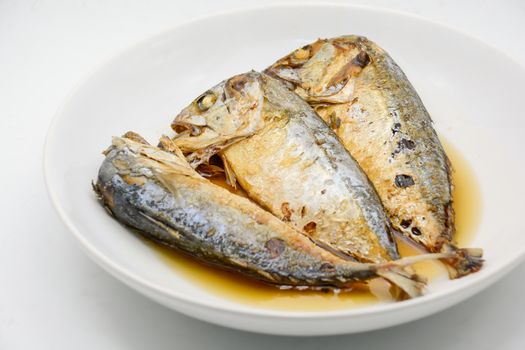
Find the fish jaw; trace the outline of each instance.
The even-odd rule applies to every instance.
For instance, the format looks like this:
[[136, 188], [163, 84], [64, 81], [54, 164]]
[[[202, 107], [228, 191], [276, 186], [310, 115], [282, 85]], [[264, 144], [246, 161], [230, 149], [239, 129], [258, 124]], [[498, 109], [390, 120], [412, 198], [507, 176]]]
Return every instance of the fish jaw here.
[[[265, 121], [260, 118], [260, 107], [262, 103], [262, 94], [259, 79], [261, 74], [254, 72], [242, 73], [220, 83], [201, 95], [179, 113], [174, 119], [171, 125], [173, 130], [178, 133], [173, 139], [174, 143], [185, 153], [189, 153], [197, 151], [208, 154], [215, 154], [228, 145], [251, 135], [263, 126]], [[208, 149], [207, 153], [202, 151]]]

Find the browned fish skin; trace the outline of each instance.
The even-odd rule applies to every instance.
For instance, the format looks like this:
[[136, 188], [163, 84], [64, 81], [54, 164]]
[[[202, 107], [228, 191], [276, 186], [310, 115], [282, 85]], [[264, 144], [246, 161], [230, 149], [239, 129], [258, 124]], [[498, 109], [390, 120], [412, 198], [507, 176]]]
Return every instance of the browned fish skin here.
[[358, 36], [344, 36], [327, 40], [320, 40], [297, 50], [273, 64], [265, 72], [284, 81], [288, 87], [305, 99], [334, 130], [374, 184], [394, 226], [397, 230], [425, 247], [431, 252], [454, 251], [463, 258], [449, 264], [450, 277], [457, 277], [479, 270], [482, 263], [480, 249], [457, 249], [454, 244], [454, 216], [451, 193], [452, 189], [450, 164], [434, 129], [429, 115], [418, 95], [400, 68], [384, 50], [366, 38]]
[[94, 188], [103, 204], [117, 220], [140, 231], [139, 233], [168, 246], [178, 248], [203, 261], [238, 271], [266, 282], [296, 286], [322, 286], [345, 287], [355, 281], [364, 281], [377, 277], [384, 277], [413, 297], [421, 294], [423, 283], [417, 275], [411, 274], [400, 268], [417, 260], [408, 260], [377, 265], [357, 263], [344, 260], [317, 246], [313, 241], [245, 198], [235, 195], [203, 178], [192, 169], [177, 148], [172, 154], [139, 142], [143, 139], [133, 134], [133, 140], [126, 138], [114, 138], [112, 145], [105, 153], [106, 157], [99, 171], [98, 179]]

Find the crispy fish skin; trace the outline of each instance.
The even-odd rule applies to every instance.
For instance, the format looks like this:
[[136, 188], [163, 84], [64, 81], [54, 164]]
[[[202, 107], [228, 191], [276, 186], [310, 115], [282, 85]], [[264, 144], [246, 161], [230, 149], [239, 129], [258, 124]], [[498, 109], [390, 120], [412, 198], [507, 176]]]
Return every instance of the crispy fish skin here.
[[[206, 155], [219, 151], [226, 165], [241, 186], [253, 200], [289, 224], [344, 256], [363, 262], [382, 262], [399, 259], [397, 248], [390, 229], [390, 224], [376, 192], [361, 169], [339, 141], [333, 132], [303, 100], [291, 92], [279, 81], [261, 73], [251, 72], [233, 77], [219, 84], [193, 102], [176, 117], [173, 123], [175, 129], [182, 126], [205, 129], [191, 134], [187, 133], [175, 138], [174, 142], [187, 151], [195, 151]], [[207, 98], [214, 100], [213, 105], [202, 109], [199, 102]]]
[[454, 214], [452, 204], [451, 166], [432, 124], [432, 120], [415, 90], [401, 69], [385, 51], [368, 39], [358, 36], [345, 36], [337, 38], [317, 41], [293, 52], [266, 69], [266, 73], [282, 80], [291, 89], [307, 101], [327, 123], [334, 129], [346, 148], [359, 163], [375, 187], [387, 211], [395, 229], [432, 252], [456, 252], [462, 259], [449, 262], [449, 275], [454, 278], [480, 270], [482, 263], [480, 249], [458, 249], [454, 244]]
[[117, 220], [136, 229], [143, 235], [165, 245], [181, 250], [200, 260], [240, 272], [267, 282], [295, 286], [321, 286], [346, 287], [354, 281], [365, 281], [377, 277], [383, 277], [406, 292], [409, 296], [414, 297], [421, 294], [424, 283], [417, 275], [408, 273], [400, 266], [416, 262], [412, 259], [380, 265], [357, 263], [342, 259], [317, 246], [313, 241], [245, 198], [235, 195], [203, 178], [190, 167], [180, 152], [174, 154], [125, 138], [114, 138], [111, 147], [105, 152], [106, 158], [100, 168], [97, 183], [93, 186], [102, 203]]

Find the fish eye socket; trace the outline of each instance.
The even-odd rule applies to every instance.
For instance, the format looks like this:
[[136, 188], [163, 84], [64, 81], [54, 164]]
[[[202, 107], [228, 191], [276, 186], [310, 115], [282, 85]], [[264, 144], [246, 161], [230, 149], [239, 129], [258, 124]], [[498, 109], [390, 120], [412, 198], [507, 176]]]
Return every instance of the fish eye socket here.
[[308, 45], [294, 51], [290, 57], [292, 63], [304, 63], [310, 58], [311, 54], [311, 46]]
[[196, 104], [199, 110], [203, 112], [207, 110], [212, 106], [214, 105], [217, 99], [216, 95], [211, 92], [207, 92], [202, 95], [196, 100]]

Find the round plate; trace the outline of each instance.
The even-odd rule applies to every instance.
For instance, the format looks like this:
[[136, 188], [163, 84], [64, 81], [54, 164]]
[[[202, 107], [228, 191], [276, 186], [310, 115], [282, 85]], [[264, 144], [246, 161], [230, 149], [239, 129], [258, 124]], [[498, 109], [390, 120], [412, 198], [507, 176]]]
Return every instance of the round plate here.
[[[296, 335], [318, 335], [357, 332], [390, 326], [423, 317], [458, 303], [493, 283], [521, 261], [524, 255], [525, 240], [521, 198], [525, 198], [523, 180], [525, 167], [521, 153], [525, 146], [522, 90], [525, 85], [525, 70], [506, 55], [473, 38], [447, 27], [412, 16], [394, 12], [360, 7], [313, 5], [309, 6], [280, 6], [251, 9], [211, 16], [188, 23], [134, 46], [101, 67], [73, 92], [59, 111], [50, 129], [45, 151], [45, 175], [50, 196], [60, 216], [92, 258], [118, 279], [160, 303], [191, 316], [225, 326], [265, 333]], [[91, 184], [103, 159], [101, 151], [109, 145], [111, 137], [133, 129], [152, 141], [167, 132], [173, 116], [203, 91], [230, 76], [253, 69], [260, 70], [292, 50], [318, 38], [338, 36], [345, 34], [365, 35], [387, 50], [403, 69], [419, 93], [435, 122], [435, 128], [467, 158], [479, 181], [483, 202], [483, 216], [472, 246], [485, 248], [486, 264], [480, 272], [455, 281], [444, 280], [431, 284], [425, 296], [407, 301], [346, 310], [301, 312], [261, 309], [222, 298], [196, 286], [163, 263], [156, 253], [105, 213], [92, 193]]]

